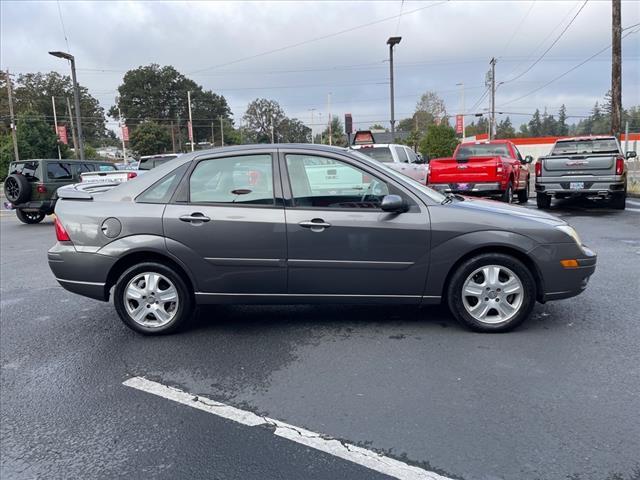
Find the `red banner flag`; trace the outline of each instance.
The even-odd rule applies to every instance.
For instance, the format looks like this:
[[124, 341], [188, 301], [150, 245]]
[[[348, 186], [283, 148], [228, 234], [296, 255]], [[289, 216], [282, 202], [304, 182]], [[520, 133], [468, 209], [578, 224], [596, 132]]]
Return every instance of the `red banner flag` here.
[[462, 134], [463, 132], [463, 123], [464, 119], [463, 115], [456, 115], [456, 133], [458, 134]]
[[129, 130], [127, 126], [123, 124], [122, 129], [122, 135], [123, 141], [129, 141]]
[[193, 133], [192, 122], [190, 121], [188, 121], [188, 136], [190, 141], [193, 141]]
[[57, 128], [57, 135], [60, 142], [66, 145], [68, 144], [68, 139], [67, 135], [66, 126], [60, 124]]

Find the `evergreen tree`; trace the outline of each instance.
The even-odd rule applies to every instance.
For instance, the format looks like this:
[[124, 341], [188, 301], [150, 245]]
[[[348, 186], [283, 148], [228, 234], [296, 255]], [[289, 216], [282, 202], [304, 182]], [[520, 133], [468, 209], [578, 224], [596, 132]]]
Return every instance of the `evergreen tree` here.
[[507, 116], [504, 120], [498, 123], [496, 131], [496, 137], [504, 139], [505, 138], [511, 138], [515, 137], [515, 130], [513, 126], [509, 117]]
[[560, 108], [558, 115], [557, 130], [557, 135], [564, 136], [568, 136], [569, 130], [568, 126], [566, 123], [567, 118], [566, 109], [564, 103]]
[[532, 118], [528, 124], [528, 128], [530, 136], [535, 137], [541, 136], [543, 127], [540, 112], [537, 108]]
[[542, 126], [541, 135], [549, 136], [553, 136], [557, 134], [557, 123], [553, 115], [548, 115], [546, 107], [542, 119]]

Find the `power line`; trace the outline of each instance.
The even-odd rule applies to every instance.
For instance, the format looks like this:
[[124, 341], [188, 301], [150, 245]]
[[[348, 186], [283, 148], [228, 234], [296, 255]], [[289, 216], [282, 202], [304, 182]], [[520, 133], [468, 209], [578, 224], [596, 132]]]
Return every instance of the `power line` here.
[[[534, 93], [545, 88], [556, 81], [572, 72], [583, 65], [587, 63], [594, 58], [608, 50], [613, 46], [610, 44], [605, 47], [578, 64], [556, 77], [555, 77], [538, 88], [534, 89], [527, 93], [507, 102], [503, 104], [503, 106], [511, 104], [529, 96]], [[622, 36], [622, 40], [628, 36], [636, 33], [640, 30], [634, 30], [628, 32]], [[630, 27], [623, 29], [624, 30], [628, 30]]]
[[234, 64], [268, 55], [311, 43], [329, 38], [381, 23], [397, 18], [403, 15], [408, 15], [416, 12], [434, 7], [448, 2], [451, 0], [444, 0], [409, 11], [398, 15], [394, 15], [339, 31], [288, 45], [231, 61], [192, 71], [188, 73], [190, 75]]
[[590, 0], [585, 0], [584, 2], [576, 13], [571, 20], [560, 33], [547, 49], [525, 70], [515, 77], [502, 83], [510, 83], [522, 77], [537, 65], [544, 57], [557, 43], [563, 36], [576, 19], [588, 2]]
[[[508, 50], [512, 42], [516, 35], [520, 30], [521, 27], [524, 23], [526, 19], [527, 19], [533, 8], [536, 0], [533, 0], [529, 8], [526, 13], [517, 26], [514, 30], [508, 41], [504, 48], [503, 52], [506, 53]], [[500, 60], [502, 60], [502, 56], [498, 58], [500, 58]]]
[[65, 26], [61, 9], [60, 2], [61, 1], [57, 0], [57, 7], [61, 24], [64, 37], [67, 49], [67, 53], [70, 53], [70, 49], [68, 40]]

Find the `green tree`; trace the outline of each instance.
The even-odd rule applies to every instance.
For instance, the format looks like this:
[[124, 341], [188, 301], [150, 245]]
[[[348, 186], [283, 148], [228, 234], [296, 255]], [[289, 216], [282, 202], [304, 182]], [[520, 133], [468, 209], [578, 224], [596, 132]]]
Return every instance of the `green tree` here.
[[439, 125], [433, 125], [429, 128], [427, 133], [422, 140], [420, 144], [420, 151], [423, 156], [428, 156], [429, 158], [448, 157], [452, 155], [455, 149], [458, 144], [458, 140], [454, 129], [444, 123]]
[[438, 96], [436, 92], [428, 91], [422, 94], [416, 106], [416, 110], [414, 116], [414, 121], [417, 115], [418, 121], [420, 125], [418, 129], [422, 128], [425, 129], [431, 124], [435, 124], [446, 119], [447, 115], [446, 106], [444, 100]]
[[[388, 132], [389, 130], [380, 124], [377, 123], [370, 126], [369, 125], [369, 130], [379, 130], [383, 131]], [[398, 130], [400, 130], [400, 123], [403, 121], [401, 121], [398, 126]]]
[[530, 136], [534, 137], [538, 137], [542, 135], [542, 131], [543, 127], [542, 125], [542, 121], [539, 109], [537, 108], [528, 124], [528, 129]]
[[[55, 98], [58, 124], [70, 126], [66, 99], [69, 98], [71, 103], [75, 122], [75, 109], [73, 101], [73, 85], [70, 77], [61, 75], [57, 72], [41, 73], [20, 74], [14, 87], [14, 94], [15, 110], [17, 114], [29, 111], [42, 115], [49, 125], [53, 125], [53, 115], [52, 96]], [[97, 99], [90, 95], [87, 87], [79, 86], [80, 100], [80, 109], [82, 120], [83, 135], [86, 142], [98, 145], [108, 136], [106, 126], [104, 111]]]
[[58, 142], [57, 137], [51, 126], [45, 121], [44, 116], [31, 111], [26, 111], [17, 116], [17, 140], [20, 159], [49, 158], [58, 158], [57, 148]]
[[505, 119], [498, 123], [496, 130], [496, 137], [502, 139], [515, 137], [515, 130], [513, 126], [509, 117], [507, 115], [506, 119]]
[[140, 155], [150, 155], [167, 152], [171, 148], [172, 144], [170, 133], [166, 126], [154, 122], [149, 121], [140, 124], [136, 126], [130, 136], [130, 148]]
[[545, 107], [544, 113], [542, 117], [541, 131], [541, 135], [545, 135], [550, 136], [557, 135], [557, 123], [553, 115], [548, 114]]
[[567, 120], [566, 108], [564, 104], [559, 109], [557, 125], [557, 135], [564, 136], [568, 135], [569, 131], [569, 128], [566, 122]]
[[488, 119], [479, 116], [477, 124], [473, 122], [465, 127], [465, 134], [468, 136], [472, 136], [482, 134], [488, 134], [489, 123]]
[[[338, 116], [332, 116], [331, 125], [331, 133], [332, 145], [339, 146], [347, 146], [347, 139], [345, 134], [343, 125]], [[329, 144], [329, 126], [327, 122], [327, 126], [321, 135], [322, 143]]]
[[243, 117], [246, 131], [250, 141], [256, 143], [271, 143], [272, 133], [275, 141], [276, 135], [281, 136], [283, 132], [279, 129], [286, 118], [283, 110], [277, 101], [259, 98], [250, 102]]
[[168, 126], [172, 121], [180, 130], [180, 136], [187, 137], [188, 99], [188, 92], [191, 92], [193, 127], [195, 141], [201, 141], [211, 138], [212, 127], [215, 137], [220, 139], [220, 118], [229, 123], [231, 113], [225, 98], [203, 88], [171, 66], [161, 66], [154, 64], [145, 66], [141, 66], [125, 73], [122, 84], [118, 88], [117, 104], [109, 110], [110, 117], [119, 118], [118, 106], [127, 124], [131, 125], [151, 121]]
[[282, 142], [295, 143], [308, 143], [310, 140], [311, 129], [305, 125], [302, 121], [294, 118], [293, 119], [285, 118], [279, 127], [279, 131], [282, 132], [282, 137], [278, 139]]

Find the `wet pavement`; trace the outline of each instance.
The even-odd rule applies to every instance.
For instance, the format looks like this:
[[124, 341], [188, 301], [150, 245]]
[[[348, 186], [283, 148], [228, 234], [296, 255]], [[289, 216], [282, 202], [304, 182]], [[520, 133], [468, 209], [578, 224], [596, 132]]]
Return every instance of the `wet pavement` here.
[[46, 264], [46, 251], [54, 242], [52, 223], [26, 227], [4, 212], [0, 217], [1, 262], [0, 385], [0, 478], [83, 478], [354, 479], [389, 478], [363, 467], [275, 436], [266, 428], [245, 426], [123, 386], [128, 377], [141, 376], [231, 405], [352, 443], [450, 478], [470, 480], [519, 479], [620, 480], [640, 478], [640, 326], [638, 308], [640, 293], [640, 200], [632, 200], [624, 213], [588, 203], [562, 202], [551, 210], [575, 225], [584, 242], [599, 253], [598, 268], [585, 294], [572, 299], [536, 306], [533, 317], [514, 333], [491, 335], [471, 333], [453, 322], [445, 308], [301, 306], [289, 307], [213, 307], [202, 309], [190, 330], [168, 337], [141, 337], [121, 325], [111, 305], [76, 296], [58, 287]]

